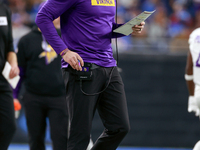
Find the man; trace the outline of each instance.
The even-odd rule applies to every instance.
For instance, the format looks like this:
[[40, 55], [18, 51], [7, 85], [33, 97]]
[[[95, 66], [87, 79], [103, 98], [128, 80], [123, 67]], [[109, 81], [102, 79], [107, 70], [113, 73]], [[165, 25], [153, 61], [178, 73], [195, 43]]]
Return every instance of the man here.
[[[188, 112], [195, 112], [196, 117], [197, 116], [200, 116], [200, 28], [196, 28], [190, 35], [189, 40], [189, 47], [190, 51], [188, 52], [187, 61], [186, 65], [185, 78], [187, 85], [189, 93], [188, 108]], [[198, 150], [200, 149], [200, 145], [199, 142], [195, 145], [194, 150]]]
[[[17, 87], [14, 91], [14, 98], [17, 99], [20, 88], [20, 84], [24, 79], [25, 83], [25, 93], [22, 100], [24, 104], [26, 120], [28, 129], [30, 150], [45, 150], [45, 140], [46, 122], [46, 118], [50, 119], [49, 120], [51, 137], [53, 150], [67, 150], [68, 122], [68, 114], [67, 103], [65, 97], [65, 91], [62, 73], [60, 69], [61, 65], [61, 57], [57, 55], [51, 46], [47, 42], [42, 34], [39, 30], [37, 26], [34, 26], [31, 32], [23, 36], [20, 40], [18, 44], [18, 48], [17, 53], [18, 63], [20, 70], [20, 74], [21, 80]], [[54, 20], [55, 25], [59, 24], [59, 18]], [[57, 29], [58, 33], [61, 30]]]
[[12, 28], [11, 19], [11, 13], [8, 7], [1, 2], [0, 3], [0, 149], [3, 150], [7, 150], [8, 147], [11, 141], [13, 136], [16, 129], [14, 111], [13, 98], [12, 94], [12, 90], [9, 84], [5, 78], [3, 77], [2, 72], [5, 65], [6, 61], [11, 65], [11, 70], [9, 74], [9, 78], [11, 79], [18, 75], [19, 74], [19, 70], [17, 62], [17, 58], [13, 47]]
[[[116, 66], [116, 62], [113, 56], [111, 44], [111, 38], [122, 36], [112, 32], [118, 25], [114, 22], [116, 6], [116, 0], [110, 0], [103, 1], [95, 0], [75, 0], [71, 1], [67, 0], [48, 0], [47, 2], [39, 12], [36, 18], [36, 23], [41, 30], [47, 40], [57, 53], [62, 56], [62, 63], [63, 75], [65, 83], [69, 112], [70, 124], [70, 130], [68, 144], [68, 150], [85, 150], [89, 142], [93, 116], [97, 108], [105, 128], [105, 129], [101, 136], [97, 140], [91, 150], [115, 150], [130, 129], [126, 100], [123, 83]], [[61, 15], [61, 28], [62, 38], [59, 37], [51, 21]], [[144, 25], [144, 21], [140, 25], [133, 27], [133, 33], [140, 33]]]

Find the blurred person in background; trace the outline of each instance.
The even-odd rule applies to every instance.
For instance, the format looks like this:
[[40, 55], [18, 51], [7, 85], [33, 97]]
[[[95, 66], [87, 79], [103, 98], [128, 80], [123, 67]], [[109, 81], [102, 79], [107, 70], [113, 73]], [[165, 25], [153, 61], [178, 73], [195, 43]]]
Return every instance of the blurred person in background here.
[[193, 7], [191, 9], [195, 12], [200, 10], [200, 0], [193, 0]]
[[[45, 150], [45, 135], [47, 123], [46, 122], [48, 117], [50, 128], [50, 132], [52, 143], [53, 150], [67, 150], [68, 124], [68, 114], [67, 103], [65, 97], [65, 91], [64, 84], [61, 71], [61, 56], [57, 55], [51, 46], [47, 42], [37, 26], [34, 26], [30, 32], [20, 38], [17, 48], [18, 65], [21, 71], [20, 75], [21, 79], [17, 87], [13, 92], [15, 100], [17, 99], [21, 87], [21, 83], [24, 81], [25, 88], [25, 92], [23, 95], [22, 101], [24, 105], [25, 111], [26, 122], [28, 130], [29, 142], [30, 150]], [[59, 35], [60, 35], [59, 22], [59, 17], [53, 21]], [[42, 2], [41, 6], [44, 4]]]
[[169, 19], [170, 19], [168, 31], [169, 31], [169, 36], [173, 38], [174, 37], [176, 37], [180, 35], [185, 31], [183, 30], [187, 30], [187, 28], [189, 28], [193, 26], [193, 22], [191, 14], [189, 13], [187, 9], [186, 4], [187, 1], [183, 0], [177, 0], [173, 2], [172, 7], [172, 11], [174, 11], [170, 14]]
[[170, 14], [169, 18], [170, 20], [168, 30], [170, 41], [169, 46], [170, 44], [170, 52], [177, 53], [177, 52], [181, 52], [186, 53], [188, 48], [188, 41], [187, 43], [190, 34], [193, 29], [194, 22], [191, 13], [188, 11], [187, 2], [186, 0], [177, 0], [172, 3], [172, 4], [171, 3], [173, 12]]
[[117, 16], [121, 16], [125, 22], [127, 22], [131, 20], [131, 19], [135, 17], [142, 12], [139, 6], [140, 6], [140, 4], [139, 0], [121, 0], [118, 2], [117, 15]]
[[[187, 58], [185, 75], [185, 79], [187, 84], [189, 94], [188, 105], [188, 112], [194, 112], [196, 116], [200, 117], [200, 28], [196, 28], [190, 35], [189, 40], [189, 50]], [[200, 148], [200, 140], [195, 146], [193, 150], [199, 150]]]
[[142, 12], [143, 11], [151, 11], [156, 10], [156, 6], [157, 6], [159, 2], [160, 4], [160, 0], [144, 0], [144, 1], [141, 5]]
[[8, 147], [11, 141], [16, 129], [14, 111], [13, 99], [12, 90], [9, 84], [5, 78], [3, 77], [2, 72], [5, 65], [6, 61], [11, 65], [11, 70], [9, 74], [9, 78], [11, 79], [18, 75], [19, 74], [19, 70], [17, 62], [17, 58], [13, 47], [12, 28], [11, 19], [11, 10], [0, 1], [0, 150], [7, 150]]
[[27, 8], [26, 6], [27, 13], [28, 13], [30, 17], [29, 18], [29, 22], [28, 26], [31, 27], [34, 25], [35, 25], [35, 20], [38, 10], [39, 12], [40, 6], [40, 4], [45, 0], [29, 0], [25, 3], [27, 3]]
[[12, 23], [13, 35], [14, 45], [14, 49], [16, 49], [17, 45], [18, 42], [21, 37], [29, 32], [30, 32], [31, 28], [27, 25], [30, 24], [30, 19], [29, 19], [30, 17], [28, 13], [26, 11], [26, 7], [27, 1], [23, 0], [14, 0], [16, 1], [10, 0], [9, 8], [10, 7], [12, 11]]
[[168, 51], [168, 40], [167, 42], [168, 34], [168, 30], [169, 18], [167, 16], [167, 11], [164, 5], [164, 3], [160, 2], [157, 6], [156, 4], [156, 9], [155, 7], [156, 12], [152, 17], [149, 22], [149, 25], [147, 27], [148, 32], [147, 33], [149, 38], [148, 39], [150, 40], [148, 40], [151, 44], [152, 48], [154, 51], [158, 51], [163, 52], [163, 53]]
[[[90, 133], [92, 125], [92, 121], [94, 114], [97, 109], [104, 125], [105, 129], [97, 140], [91, 150], [115, 150], [126, 135], [130, 129], [128, 113], [126, 99], [123, 82], [117, 68], [116, 60], [114, 59], [111, 44], [111, 39], [115, 37], [120, 37], [124, 35], [114, 33], [113, 30], [121, 25], [115, 23], [116, 0], [104, 1], [94, 0], [90, 1], [80, 0], [67, 1], [61, 0], [48, 0], [46, 4], [40, 10], [36, 18], [36, 23], [44, 35], [47, 40], [58, 54], [62, 56], [62, 61], [63, 75], [66, 88], [67, 100], [69, 105], [70, 130], [68, 144], [68, 150], [84, 150], [86, 149], [90, 139]], [[52, 23], [52, 21], [59, 16], [61, 16], [61, 28], [62, 36], [60, 39]], [[133, 33], [137, 34], [140, 33], [143, 28], [145, 23], [143, 21], [142, 23], [133, 27]]]

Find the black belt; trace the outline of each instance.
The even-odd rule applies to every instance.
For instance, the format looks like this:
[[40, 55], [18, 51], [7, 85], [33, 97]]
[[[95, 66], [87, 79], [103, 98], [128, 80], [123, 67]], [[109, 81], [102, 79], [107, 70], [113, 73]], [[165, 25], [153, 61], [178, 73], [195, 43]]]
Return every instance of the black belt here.
[[[84, 62], [84, 66], [82, 67], [82, 71], [89, 71], [99, 68], [100, 68], [102, 67], [93, 63]], [[75, 70], [69, 65], [68, 64], [68, 68], [73, 69], [71, 70]], [[62, 68], [66, 70], [68, 69], [66, 68]]]
[[93, 63], [90, 63], [84, 62], [84, 66], [82, 67], [89, 66], [90, 66], [90, 69], [92, 70], [102, 67]]

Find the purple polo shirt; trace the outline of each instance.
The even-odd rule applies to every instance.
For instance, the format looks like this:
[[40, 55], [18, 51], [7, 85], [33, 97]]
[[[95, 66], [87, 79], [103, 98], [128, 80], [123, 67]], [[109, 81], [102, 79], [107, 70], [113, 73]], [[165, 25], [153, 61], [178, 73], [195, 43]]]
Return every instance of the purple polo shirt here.
[[[111, 44], [111, 39], [113, 35], [112, 29], [116, 28], [115, 19], [115, 0], [48, 0], [44, 6], [40, 10], [36, 18], [36, 23], [41, 30], [46, 39], [53, 48], [58, 54], [62, 51], [67, 48], [79, 54], [85, 62], [90, 62], [105, 67], [109, 67], [116, 66], [116, 62], [113, 55]], [[60, 16], [61, 18], [61, 31], [62, 37], [60, 38], [56, 31], [52, 22], [55, 19]], [[62, 59], [62, 68], [67, 67], [68, 64]]]

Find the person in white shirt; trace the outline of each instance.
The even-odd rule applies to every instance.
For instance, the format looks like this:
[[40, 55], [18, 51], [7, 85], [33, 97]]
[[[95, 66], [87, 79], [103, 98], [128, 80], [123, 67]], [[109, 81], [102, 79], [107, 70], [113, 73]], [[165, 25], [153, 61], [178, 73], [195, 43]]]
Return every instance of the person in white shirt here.
[[[187, 59], [185, 74], [185, 78], [187, 85], [189, 94], [188, 105], [188, 112], [194, 112], [196, 116], [200, 117], [200, 28], [196, 28], [190, 35], [189, 40], [189, 49]], [[198, 141], [194, 147], [194, 149], [192, 150], [199, 150], [200, 148], [200, 141]]]

